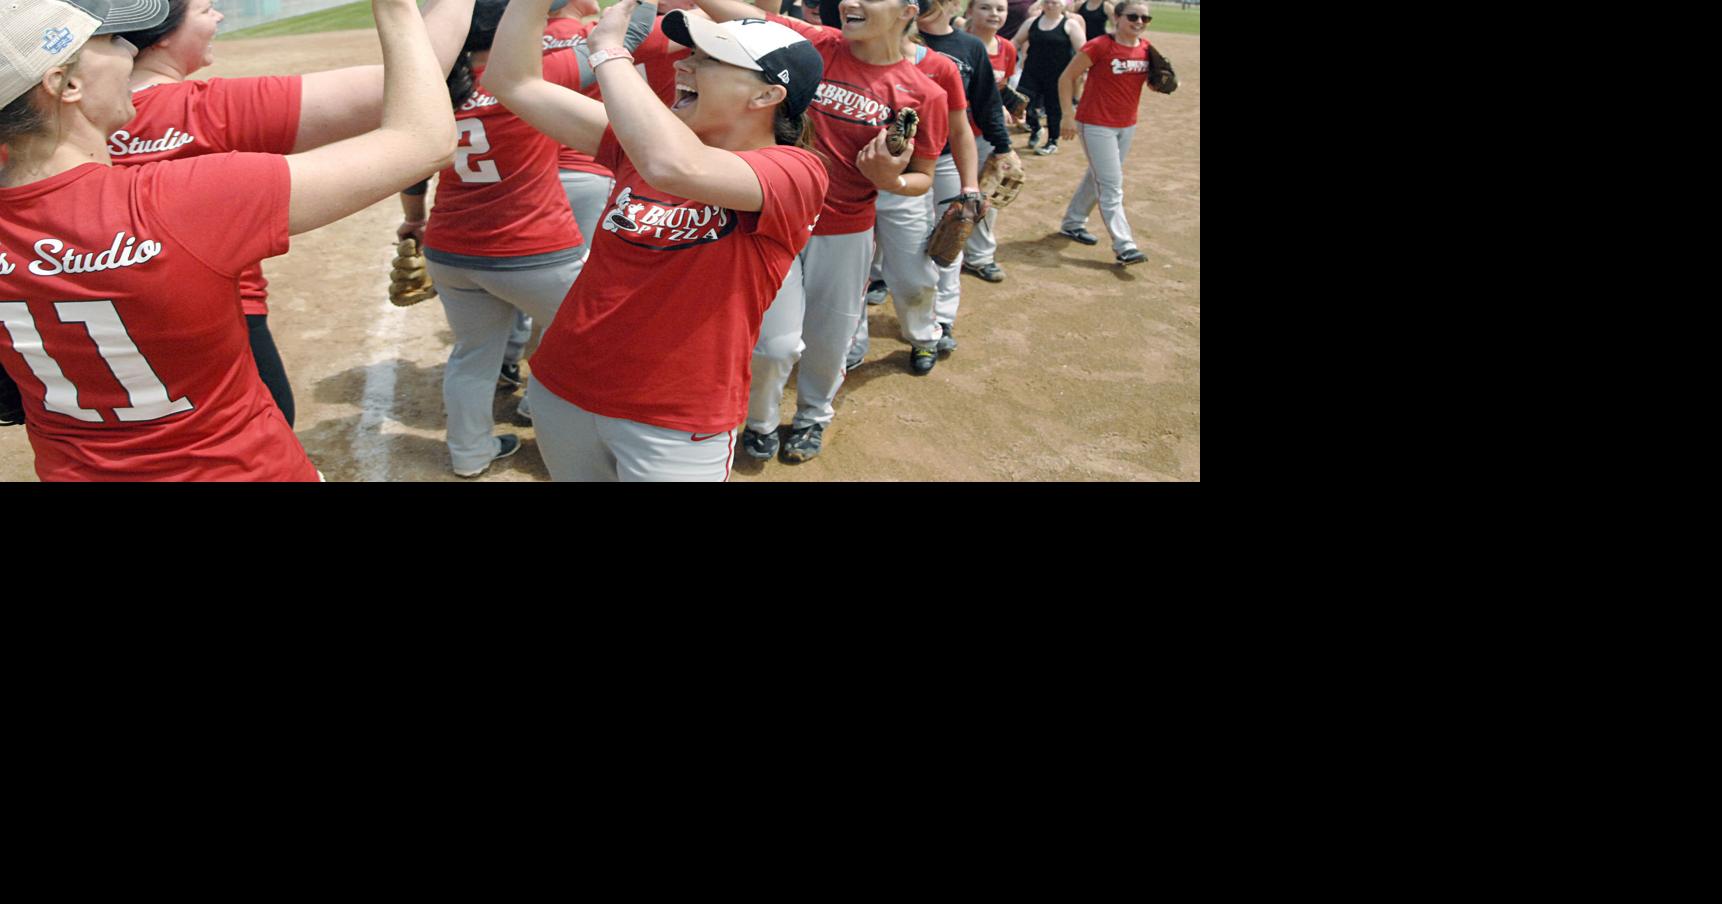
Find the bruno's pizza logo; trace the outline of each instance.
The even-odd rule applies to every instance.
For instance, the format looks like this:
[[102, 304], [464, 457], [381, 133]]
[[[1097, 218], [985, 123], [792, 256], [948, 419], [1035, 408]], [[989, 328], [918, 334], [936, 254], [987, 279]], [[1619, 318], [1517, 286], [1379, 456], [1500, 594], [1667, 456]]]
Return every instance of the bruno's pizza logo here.
[[819, 84], [812, 108], [827, 116], [872, 127], [881, 126], [890, 121], [894, 114], [889, 104], [870, 95], [862, 87], [840, 82], [824, 81]]
[[630, 187], [623, 187], [601, 221], [601, 227], [632, 245], [658, 251], [682, 250], [718, 240], [735, 230], [736, 214], [719, 206], [687, 202], [677, 204], [633, 194]]
[[1115, 58], [1111, 62], [1111, 69], [1113, 74], [1120, 75], [1131, 73], [1146, 73], [1149, 67], [1146, 60], [1128, 60]]

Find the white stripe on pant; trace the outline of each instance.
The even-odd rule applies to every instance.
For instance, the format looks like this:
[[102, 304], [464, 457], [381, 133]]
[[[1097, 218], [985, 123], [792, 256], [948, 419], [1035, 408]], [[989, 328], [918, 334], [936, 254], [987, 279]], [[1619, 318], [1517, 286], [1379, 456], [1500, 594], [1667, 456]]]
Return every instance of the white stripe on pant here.
[[448, 444], [453, 465], [458, 471], [479, 468], [493, 459], [500, 443], [492, 434], [495, 388], [509, 334], [519, 311], [549, 324], [582, 268], [582, 259], [552, 266], [522, 270], [478, 270], [448, 266], [429, 260], [426, 265], [456, 339], [442, 380], [448, 423]]
[[563, 482], [727, 482], [733, 455], [735, 430], [710, 434], [696, 434], [590, 413], [536, 383], [528, 389], [540, 451], [553, 480]]
[[792, 422], [792, 428], [829, 424], [834, 416], [834, 399], [843, 382], [845, 357], [858, 320], [863, 317], [865, 284], [872, 252], [872, 229], [842, 235], [814, 235], [794, 261], [782, 286], [764, 316], [759, 340], [754, 350], [747, 427], [761, 433], [775, 432], [780, 424], [782, 396], [791, 370], [800, 362], [797, 380], [797, 410]]
[[1078, 185], [1068, 206], [1061, 227], [1066, 231], [1085, 227], [1087, 219], [1098, 203], [1103, 223], [1111, 238], [1114, 253], [1119, 254], [1136, 247], [1123, 207], [1123, 178], [1122, 163], [1128, 152], [1136, 126], [1119, 129], [1077, 122], [1077, 130], [1088, 159], [1088, 170]]

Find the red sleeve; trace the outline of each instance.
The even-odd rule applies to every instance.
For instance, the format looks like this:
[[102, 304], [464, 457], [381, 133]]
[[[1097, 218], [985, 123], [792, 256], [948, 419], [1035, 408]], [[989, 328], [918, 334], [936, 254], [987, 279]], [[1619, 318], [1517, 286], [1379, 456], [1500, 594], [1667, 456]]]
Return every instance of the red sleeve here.
[[775, 146], [737, 154], [753, 169], [762, 190], [763, 203], [752, 232], [779, 241], [793, 252], [804, 244], [823, 206], [829, 178], [825, 167], [815, 154], [798, 148]]
[[1110, 40], [1110, 36], [1101, 36], [1090, 40], [1080, 48], [1080, 52], [1089, 57], [1090, 61], [1098, 61], [1106, 54], [1102, 45]]
[[625, 155], [611, 127], [606, 125], [596, 152], [593, 156], [594, 161], [605, 168], [615, 172], [619, 162]]
[[924, 105], [916, 109], [920, 118], [914, 142], [913, 158], [937, 160], [948, 140], [949, 116], [946, 98], [942, 89], [934, 88]]
[[945, 61], [945, 65], [938, 67], [935, 80], [947, 95], [947, 109], [953, 113], [967, 109], [966, 89], [963, 84], [960, 73], [955, 64], [942, 54], [938, 54], [938, 58]]
[[298, 76], [266, 76], [232, 79], [210, 79], [203, 108], [209, 124], [215, 127], [213, 134], [201, 137], [225, 142], [225, 150], [277, 154], [290, 154], [297, 138], [302, 100], [302, 79]]
[[1004, 73], [1006, 81], [1016, 72], [1018, 61], [1018, 53], [1015, 45], [1007, 41], [1002, 41], [1001, 47], [1005, 61]]
[[775, 13], [766, 13], [764, 18], [795, 30], [816, 47], [823, 54], [834, 46], [846, 43], [840, 29], [824, 25], [815, 25], [798, 18], [788, 17]]
[[577, 54], [570, 48], [543, 55], [542, 71], [544, 80], [578, 91], [581, 78]]
[[216, 273], [235, 277], [247, 266], [289, 251], [288, 227], [291, 179], [286, 159], [280, 155], [232, 152], [143, 165], [136, 191], [150, 195], [160, 226]]
[[671, 43], [663, 31], [662, 26], [663, 17], [659, 16], [654, 23], [652, 29], [646, 38], [631, 52], [636, 64], [643, 64], [649, 61], [665, 55], [669, 52]]

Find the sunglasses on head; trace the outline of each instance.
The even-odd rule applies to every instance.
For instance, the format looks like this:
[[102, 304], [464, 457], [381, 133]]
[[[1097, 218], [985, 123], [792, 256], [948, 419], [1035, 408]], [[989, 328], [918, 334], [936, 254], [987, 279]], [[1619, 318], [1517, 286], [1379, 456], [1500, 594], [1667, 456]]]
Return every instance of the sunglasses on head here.
[[1119, 17], [1127, 19], [1133, 22], [1144, 23], [1153, 20], [1151, 15], [1128, 13], [1122, 13]]

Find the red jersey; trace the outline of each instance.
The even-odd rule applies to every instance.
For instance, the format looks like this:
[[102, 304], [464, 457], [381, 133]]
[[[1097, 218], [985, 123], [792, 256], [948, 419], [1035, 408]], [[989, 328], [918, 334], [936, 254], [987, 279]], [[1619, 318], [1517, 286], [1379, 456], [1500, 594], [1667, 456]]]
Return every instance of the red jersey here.
[[[439, 173], [434, 203], [425, 232], [425, 249], [474, 257], [503, 258], [532, 256], [574, 248], [584, 243], [557, 175], [557, 143], [512, 113], [479, 84], [455, 114], [459, 136], [454, 163]], [[578, 61], [572, 52], [553, 52], [542, 57], [544, 79], [573, 88], [579, 85]], [[481, 80], [483, 69], [474, 69], [475, 84]]]
[[1012, 42], [996, 36], [995, 41], [999, 48], [996, 53], [989, 53], [989, 59], [991, 63], [995, 80], [1000, 87], [1006, 86], [1010, 77], [1016, 70], [1018, 59], [1018, 50]]
[[1137, 124], [1139, 100], [1148, 75], [1148, 41], [1143, 37], [1135, 47], [1122, 46], [1109, 34], [1087, 41], [1080, 50], [1092, 61], [1083, 95], [1075, 113], [1077, 121], [1087, 124], [1116, 128], [1125, 128]]
[[[543, 41], [543, 51], [547, 54], [557, 50], [571, 49], [582, 42], [592, 26], [575, 19], [566, 17], [548, 19]], [[558, 146], [558, 169], [590, 173], [610, 177], [609, 171], [596, 165], [592, 157], [567, 146]], [[595, 84], [582, 93], [600, 100]]]
[[668, 39], [662, 28], [663, 17], [659, 15], [654, 23], [651, 32], [632, 53], [637, 67], [641, 70], [648, 84], [666, 106], [673, 105], [675, 98], [675, 63], [692, 55], [692, 48], [683, 47]]
[[[966, 94], [960, 70], [951, 58], [924, 46], [917, 45], [916, 51], [920, 56], [915, 65], [946, 93], [946, 108], [949, 116], [966, 115], [967, 105]], [[941, 147], [941, 156], [951, 153], [948, 133], [947, 140]], [[978, 128], [970, 116], [971, 130], [978, 134]]]
[[664, 193], [645, 183], [607, 129], [595, 159], [616, 173], [616, 184], [585, 267], [532, 358], [533, 377], [559, 396], [593, 413], [697, 434], [727, 432], [745, 419], [751, 378], [750, 363], [764, 314], [786, 277], [795, 255], [809, 242], [828, 184], [824, 165], [813, 153], [796, 147], [774, 146], [738, 154], [755, 172], [765, 198], [761, 212], [738, 212]]
[[[289, 154], [295, 143], [300, 119], [302, 82], [299, 76], [193, 80], [147, 86], [134, 90], [131, 97], [138, 113], [126, 126], [110, 135], [109, 152], [114, 165], [132, 165], [232, 151]], [[267, 315], [267, 284], [260, 261], [251, 263], [242, 274], [240, 289], [244, 314]]]
[[230, 152], [136, 167], [85, 165], [28, 185], [0, 190], [0, 361], [23, 393], [37, 473], [43, 481], [232, 480], [319, 480], [316, 471], [257, 373], [237, 293], [240, 271], [250, 263], [288, 251], [289, 170], [284, 157]]
[[946, 93], [907, 58], [885, 67], [863, 63], [853, 56], [839, 29], [814, 25], [772, 13], [765, 17], [798, 31], [816, 47], [824, 60], [824, 76], [809, 110], [815, 122], [816, 146], [825, 157], [831, 183], [815, 235], [853, 234], [874, 226], [876, 188], [855, 165], [855, 157], [903, 107], [914, 107], [920, 116], [912, 157], [936, 162], [949, 134]]

